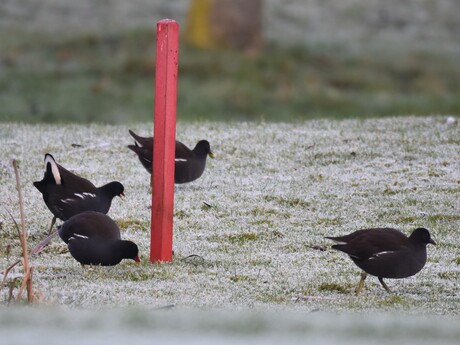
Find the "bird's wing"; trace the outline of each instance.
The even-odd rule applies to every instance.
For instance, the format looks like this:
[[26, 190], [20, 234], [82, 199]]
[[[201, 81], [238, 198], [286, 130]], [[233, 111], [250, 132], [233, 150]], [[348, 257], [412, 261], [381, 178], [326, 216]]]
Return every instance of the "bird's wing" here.
[[191, 159], [193, 156], [193, 151], [191, 150], [184, 144], [179, 141], [176, 141], [175, 154], [176, 161], [178, 159], [187, 160]]
[[96, 187], [93, 183], [88, 180], [69, 171], [63, 167], [61, 165], [57, 164], [61, 178], [62, 184], [66, 190], [69, 194], [81, 192], [90, 192], [92, 193], [96, 191]]
[[332, 246], [334, 248], [345, 252], [353, 258], [360, 260], [365, 260], [377, 255], [387, 255], [388, 253], [403, 250], [409, 247], [410, 245], [408, 238], [403, 234], [395, 230], [389, 229], [379, 229], [371, 232], [363, 232], [358, 236], [355, 237], [346, 244]]

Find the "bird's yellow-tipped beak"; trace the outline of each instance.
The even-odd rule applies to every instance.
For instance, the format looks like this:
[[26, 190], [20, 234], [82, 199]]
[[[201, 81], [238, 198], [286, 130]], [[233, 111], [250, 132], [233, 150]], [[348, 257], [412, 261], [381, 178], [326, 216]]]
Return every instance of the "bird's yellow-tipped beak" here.
[[215, 158], [215, 156], [213, 152], [209, 152], [209, 154], [208, 154], [210, 158]]

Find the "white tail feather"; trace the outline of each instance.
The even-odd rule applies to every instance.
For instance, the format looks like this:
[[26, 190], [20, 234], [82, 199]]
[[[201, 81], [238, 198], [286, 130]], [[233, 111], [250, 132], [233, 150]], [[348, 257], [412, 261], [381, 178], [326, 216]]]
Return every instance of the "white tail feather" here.
[[61, 179], [58, 167], [54, 159], [50, 154], [46, 154], [45, 157], [45, 169], [46, 171], [47, 164], [51, 164], [51, 170], [55, 181], [57, 185], [60, 185], [61, 183]]

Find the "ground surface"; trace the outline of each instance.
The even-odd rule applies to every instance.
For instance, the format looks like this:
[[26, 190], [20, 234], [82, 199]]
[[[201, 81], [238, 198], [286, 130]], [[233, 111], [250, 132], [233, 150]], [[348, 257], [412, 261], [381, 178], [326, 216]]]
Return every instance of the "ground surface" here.
[[[100, 185], [117, 179], [125, 185], [127, 197], [124, 201], [115, 199], [109, 214], [121, 226], [123, 238], [135, 241], [139, 245], [142, 257], [141, 266], [127, 260], [115, 267], [83, 270], [57, 238], [40, 256], [32, 258], [31, 263], [35, 269], [34, 287], [44, 303], [67, 308], [99, 309], [134, 306], [151, 309], [172, 305], [177, 309], [261, 310], [268, 313], [321, 312], [342, 314], [346, 312], [441, 315], [456, 320], [460, 309], [460, 202], [460, 128], [457, 124], [449, 125], [443, 116], [334, 121], [321, 120], [290, 124], [244, 123], [193, 123], [177, 125], [178, 139], [191, 146], [200, 139], [208, 139], [217, 157], [208, 161], [205, 173], [199, 181], [175, 187], [174, 247], [175, 255], [172, 263], [152, 265], [148, 263], [150, 211], [149, 176], [126, 145], [132, 143], [126, 126], [0, 124], [0, 203], [0, 268], [4, 268], [20, 254], [16, 232], [5, 208], [19, 218], [13, 171], [10, 162], [13, 157], [20, 161], [29, 243], [33, 245], [43, 238], [52, 217], [31, 181], [41, 180], [43, 173], [43, 155], [50, 151], [60, 164]], [[429, 228], [439, 245], [428, 247], [428, 261], [424, 269], [413, 278], [386, 281], [394, 293], [387, 294], [371, 276], [361, 297], [357, 298], [352, 293], [360, 272], [344, 254], [327, 249], [330, 243], [323, 236], [344, 234], [358, 229], [376, 226], [396, 227], [407, 233], [419, 226]], [[129, 127], [143, 136], [151, 132], [150, 124], [137, 124]], [[1, 291], [2, 304], [6, 306], [7, 288]], [[19, 269], [11, 273], [10, 278], [22, 275]], [[214, 316], [207, 314], [203, 319], [212, 320]], [[82, 313], [82, 320], [92, 317]]]

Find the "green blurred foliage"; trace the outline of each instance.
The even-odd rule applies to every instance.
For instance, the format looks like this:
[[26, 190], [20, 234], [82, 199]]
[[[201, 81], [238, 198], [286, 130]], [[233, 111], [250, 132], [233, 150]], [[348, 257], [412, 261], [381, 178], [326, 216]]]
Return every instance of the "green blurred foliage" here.
[[[285, 48], [268, 43], [260, 54], [251, 56], [228, 50], [198, 50], [181, 44], [179, 57], [178, 119], [186, 121], [203, 120], [244, 120], [291, 121], [322, 117], [339, 118], [417, 114], [460, 114], [460, 73], [457, 56], [436, 51], [415, 51], [391, 50], [391, 46], [381, 48], [385, 53], [362, 49], [348, 49], [343, 45], [319, 45]], [[152, 30], [136, 30], [128, 32], [103, 36], [89, 35], [67, 38], [28, 33], [0, 34], [0, 121], [49, 122], [93, 122], [114, 123], [152, 120], [153, 107], [155, 37]]]

